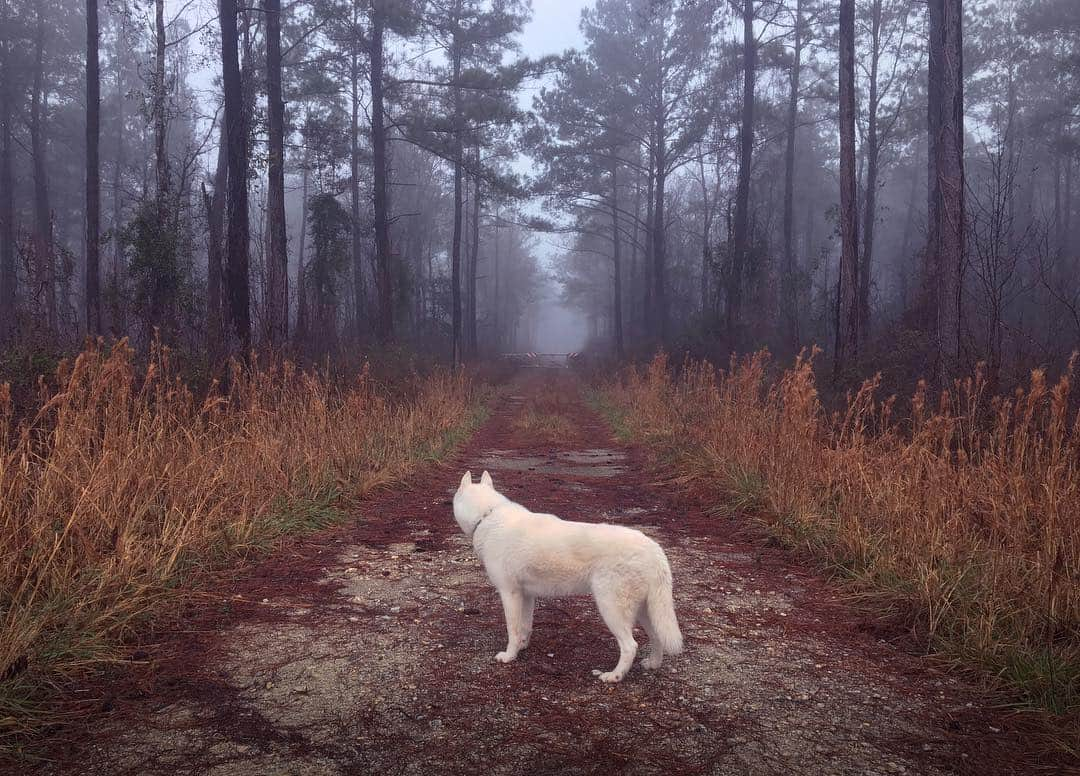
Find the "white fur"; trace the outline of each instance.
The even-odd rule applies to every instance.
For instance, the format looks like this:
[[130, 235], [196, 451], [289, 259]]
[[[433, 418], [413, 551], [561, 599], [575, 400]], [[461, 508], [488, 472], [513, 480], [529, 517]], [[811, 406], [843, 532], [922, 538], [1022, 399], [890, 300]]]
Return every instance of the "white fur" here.
[[638, 647], [632, 632], [636, 620], [649, 635], [650, 651], [643, 663], [644, 668], [659, 668], [665, 653], [678, 655], [684, 645], [673, 607], [671, 571], [662, 547], [639, 531], [622, 526], [565, 521], [553, 515], [534, 513], [497, 492], [486, 470], [477, 485], [467, 471], [453, 499], [454, 518], [475, 548], [502, 600], [508, 637], [506, 649], [495, 656], [499, 662], [511, 662], [530, 641], [535, 597], [592, 594], [603, 620], [618, 641], [620, 656], [617, 665], [608, 672], [593, 671], [604, 682], [620, 682], [633, 662]]

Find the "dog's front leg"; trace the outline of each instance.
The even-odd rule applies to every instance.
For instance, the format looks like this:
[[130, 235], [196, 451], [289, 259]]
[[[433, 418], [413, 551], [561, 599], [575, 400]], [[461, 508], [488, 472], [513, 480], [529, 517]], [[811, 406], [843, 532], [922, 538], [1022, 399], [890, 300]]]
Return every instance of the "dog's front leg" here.
[[536, 596], [525, 594], [523, 598], [522, 614], [521, 619], [520, 648], [525, 649], [529, 644], [531, 637], [533, 625], [533, 619]]
[[499, 593], [502, 601], [507, 630], [507, 646], [505, 651], [496, 654], [496, 660], [505, 663], [513, 661], [516, 657], [521, 646], [522, 626], [523, 595], [521, 590], [517, 588], [500, 589]]

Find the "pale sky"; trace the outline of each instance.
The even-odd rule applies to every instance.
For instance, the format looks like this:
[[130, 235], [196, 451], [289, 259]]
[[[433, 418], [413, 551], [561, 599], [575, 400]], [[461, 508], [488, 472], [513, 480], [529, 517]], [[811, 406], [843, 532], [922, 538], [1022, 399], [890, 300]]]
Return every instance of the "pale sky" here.
[[533, 18], [525, 28], [523, 34], [523, 53], [531, 57], [537, 57], [547, 54], [560, 53], [566, 49], [576, 47], [581, 44], [579, 25], [581, 11], [585, 8], [593, 5], [594, 0], [533, 0]]

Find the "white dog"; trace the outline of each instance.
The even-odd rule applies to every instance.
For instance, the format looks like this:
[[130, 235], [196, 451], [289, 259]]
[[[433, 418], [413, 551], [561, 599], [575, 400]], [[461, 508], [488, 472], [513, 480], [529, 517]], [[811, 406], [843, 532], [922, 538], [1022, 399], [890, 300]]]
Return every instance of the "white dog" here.
[[473, 483], [470, 471], [465, 473], [453, 500], [454, 517], [464, 533], [469, 537], [502, 601], [508, 636], [506, 649], [495, 656], [499, 662], [511, 662], [530, 641], [535, 597], [592, 593], [602, 618], [618, 642], [620, 657], [613, 671], [593, 671], [604, 682], [620, 682], [632, 664], [638, 647], [633, 635], [635, 621], [641, 624], [649, 636], [650, 652], [642, 664], [649, 669], [659, 668], [665, 653], [678, 654], [684, 646], [673, 606], [671, 571], [662, 547], [639, 531], [622, 526], [564, 521], [553, 515], [534, 513], [496, 492], [490, 475], [485, 470], [478, 485]]

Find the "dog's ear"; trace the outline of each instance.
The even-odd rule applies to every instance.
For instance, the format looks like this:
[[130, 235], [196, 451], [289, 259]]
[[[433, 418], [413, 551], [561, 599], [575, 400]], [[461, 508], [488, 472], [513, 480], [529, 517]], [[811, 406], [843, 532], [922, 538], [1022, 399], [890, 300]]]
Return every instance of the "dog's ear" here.
[[493, 481], [491, 475], [485, 470], [482, 474], [480, 484], [494, 489]]
[[471, 471], [466, 471], [462, 478], [460, 482], [459, 489], [462, 489], [472, 484]]

